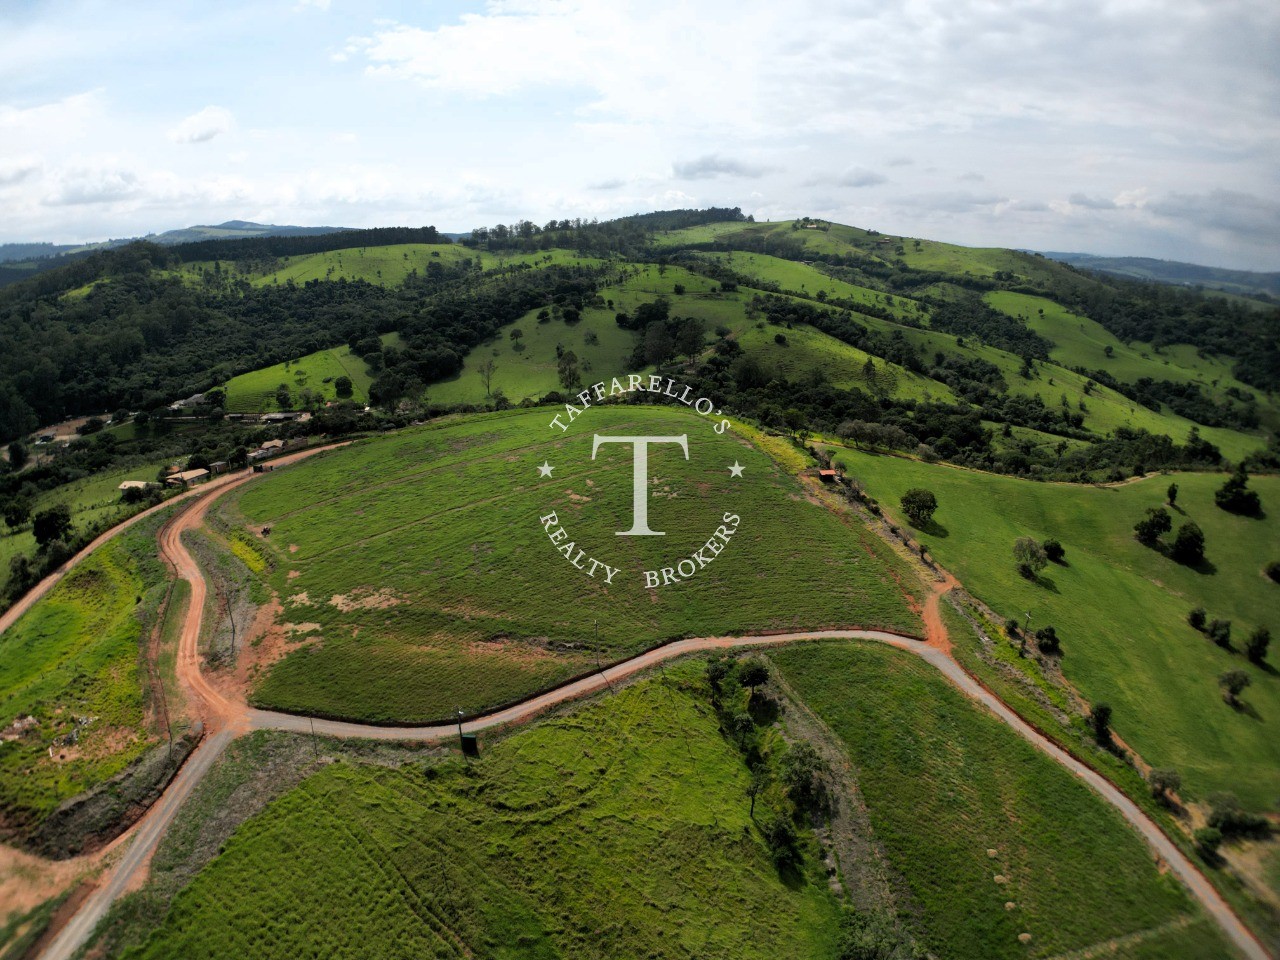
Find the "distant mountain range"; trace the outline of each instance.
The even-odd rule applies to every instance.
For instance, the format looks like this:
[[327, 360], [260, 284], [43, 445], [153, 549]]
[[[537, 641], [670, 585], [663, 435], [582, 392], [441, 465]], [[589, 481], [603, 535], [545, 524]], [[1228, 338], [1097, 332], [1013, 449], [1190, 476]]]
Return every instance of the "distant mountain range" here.
[[326, 234], [344, 231], [352, 228], [326, 226], [308, 227], [289, 225], [262, 224], [243, 220], [231, 220], [215, 225], [199, 225], [138, 237], [123, 238], [82, 244], [22, 243], [0, 244], [0, 263], [32, 260], [120, 246], [139, 240], [145, 240], [159, 244], [170, 245], [213, 239], [235, 239], [268, 236], [293, 236]]
[[1044, 251], [1044, 256], [1082, 269], [1104, 273], [1130, 279], [1204, 288], [1248, 296], [1263, 294], [1280, 297], [1280, 273], [1273, 272], [1267, 273], [1208, 267], [1189, 263], [1138, 257], [1106, 257], [1083, 253], [1055, 252]]

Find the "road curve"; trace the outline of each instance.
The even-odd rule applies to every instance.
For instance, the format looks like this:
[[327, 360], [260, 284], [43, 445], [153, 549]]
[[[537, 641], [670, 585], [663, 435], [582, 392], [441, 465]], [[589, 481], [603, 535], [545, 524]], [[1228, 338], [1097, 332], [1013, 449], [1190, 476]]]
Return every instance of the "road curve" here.
[[[46, 960], [67, 960], [82, 946], [115, 900], [145, 875], [150, 858], [181, 805], [233, 738], [252, 729], [270, 729], [347, 738], [431, 742], [457, 735], [457, 724], [388, 727], [322, 719], [253, 708], [226, 698], [201, 673], [198, 645], [207, 586], [198, 565], [181, 540], [182, 532], [199, 526], [212, 503], [221, 495], [253, 477], [245, 473], [193, 492], [203, 498], [161, 530], [160, 547], [181, 578], [190, 582], [192, 593], [179, 642], [177, 665], [179, 678], [204, 722], [206, 735], [155, 806], [135, 826], [126, 852], [41, 956]], [[604, 670], [506, 708], [465, 720], [462, 731], [473, 732], [524, 721], [557, 705], [597, 692], [606, 686], [671, 659], [702, 651], [771, 646], [808, 640], [857, 639], [881, 642], [923, 658], [973, 701], [983, 704], [1012, 730], [1080, 778], [1135, 827], [1158, 857], [1164, 860], [1244, 956], [1252, 960], [1269, 960], [1269, 954], [1195, 865], [1144, 812], [1107, 779], [1078, 760], [1035, 729], [961, 667], [944, 649], [886, 631], [849, 629], [750, 636], [690, 638], [654, 648]], [[123, 529], [125, 524], [101, 536], [91, 548]], [[290, 462], [327, 448], [318, 448], [287, 458]], [[83, 551], [62, 572], [83, 558]]]

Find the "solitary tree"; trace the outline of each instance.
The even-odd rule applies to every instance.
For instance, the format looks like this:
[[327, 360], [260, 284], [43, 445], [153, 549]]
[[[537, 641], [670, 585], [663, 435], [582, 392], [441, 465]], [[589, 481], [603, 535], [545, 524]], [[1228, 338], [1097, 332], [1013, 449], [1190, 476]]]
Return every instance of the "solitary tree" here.
[[750, 657], [743, 660], [739, 665], [738, 678], [741, 685], [753, 690], [769, 681], [769, 670], [767, 664], [758, 657]]
[[1100, 703], [1093, 706], [1088, 723], [1092, 729], [1097, 743], [1102, 746], [1107, 747], [1111, 745], [1112, 739], [1110, 726], [1112, 714], [1112, 708], [1107, 703]]
[[1152, 546], [1158, 542], [1160, 537], [1172, 529], [1172, 521], [1170, 515], [1164, 507], [1158, 508], [1148, 508], [1146, 516], [1135, 524], [1134, 529], [1136, 538], [1145, 545]]
[[1261, 627], [1254, 630], [1250, 635], [1245, 646], [1246, 654], [1251, 661], [1261, 664], [1265, 660], [1270, 641], [1270, 633], [1268, 628]]
[[282, 410], [289, 410], [292, 406], [292, 402], [290, 390], [288, 384], [282, 383], [277, 386], [275, 397], [278, 407]]
[[1170, 769], [1153, 769], [1149, 776], [1149, 785], [1154, 798], [1163, 802], [1167, 802], [1169, 793], [1180, 789], [1181, 779], [1177, 771]]
[[1223, 692], [1224, 700], [1233, 707], [1238, 706], [1240, 693], [1251, 684], [1251, 679], [1245, 671], [1237, 669], [1224, 672], [1219, 678], [1219, 684]]
[[353, 394], [353, 383], [349, 376], [342, 375], [335, 379], [334, 384], [336, 396], [340, 398], [350, 398]]
[[497, 366], [496, 362], [491, 358], [483, 361], [478, 365], [477, 372], [483, 383], [486, 391], [486, 396], [491, 396], [491, 382]]
[[1057, 539], [1047, 539], [1042, 545], [1048, 560], [1055, 563], [1060, 563], [1064, 560], [1065, 554], [1065, 549]]
[[26, 463], [28, 459], [28, 452], [26, 447], [19, 441], [15, 440], [8, 445], [8, 456], [11, 467], [16, 470], [20, 470]]
[[1273, 582], [1280, 583], [1280, 561], [1273, 561], [1266, 566], [1265, 571], [1266, 574]]
[[562, 387], [569, 389], [577, 385], [580, 378], [578, 358], [571, 349], [561, 354], [558, 361], [558, 378]]
[[1191, 565], [1198, 564], [1204, 560], [1205, 539], [1201, 528], [1193, 521], [1187, 521], [1180, 526], [1171, 548], [1171, 555], [1174, 560], [1182, 564]]
[[70, 510], [66, 505], [60, 504], [49, 509], [36, 513], [33, 520], [33, 535], [38, 544], [43, 547], [53, 541], [64, 539], [71, 529], [72, 524]]
[[1035, 631], [1037, 646], [1042, 653], [1049, 655], [1058, 655], [1061, 651], [1060, 641], [1056, 633], [1056, 629], [1050, 624]]
[[935, 495], [931, 491], [921, 488], [911, 488], [901, 497], [901, 507], [903, 512], [914, 526], [919, 527], [927, 526], [931, 522], [938, 505]]
[[1243, 467], [1239, 467], [1215, 494], [1215, 502], [1220, 508], [1234, 513], [1252, 515], [1260, 514], [1261, 506], [1258, 494], [1254, 491], [1247, 489], [1248, 475]]
[[1048, 564], [1047, 556], [1042, 546], [1035, 539], [1028, 537], [1021, 537], [1016, 540], [1013, 546], [1013, 554], [1019, 573], [1027, 579], [1035, 579], [1036, 575]]
[[1230, 621], [1215, 618], [1208, 625], [1206, 629], [1206, 633], [1213, 642], [1221, 647], [1226, 648], [1230, 648], [1231, 629], [1231, 625]]
[[1187, 621], [1191, 627], [1199, 631], [1203, 631], [1206, 624], [1206, 612], [1202, 607], [1198, 607], [1191, 610], [1187, 616]]
[[1167, 490], [1167, 502], [1172, 508], [1176, 503], [1178, 492], [1178, 486], [1176, 482], [1170, 484]]
[[19, 495], [8, 501], [4, 506], [3, 513], [6, 525], [12, 530], [24, 524], [30, 517], [30, 502], [24, 497]]

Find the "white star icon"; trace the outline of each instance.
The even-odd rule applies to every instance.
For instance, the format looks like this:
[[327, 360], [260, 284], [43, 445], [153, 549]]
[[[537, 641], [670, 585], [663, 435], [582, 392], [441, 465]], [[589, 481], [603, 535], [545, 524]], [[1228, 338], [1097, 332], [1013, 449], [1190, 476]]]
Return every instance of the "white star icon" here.
[[542, 465], [538, 467], [539, 473], [541, 477], [551, 477], [553, 468], [548, 462], [544, 461]]
[[735, 462], [732, 466], [728, 468], [732, 478], [738, 478], [742, 477], [744, 468], [735, 460]]

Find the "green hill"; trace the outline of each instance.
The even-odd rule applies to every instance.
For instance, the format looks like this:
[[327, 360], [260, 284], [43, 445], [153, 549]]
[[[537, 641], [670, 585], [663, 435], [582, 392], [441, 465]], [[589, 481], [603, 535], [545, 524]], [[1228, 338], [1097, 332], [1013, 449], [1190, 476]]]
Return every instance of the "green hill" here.
[[[653, 511], [663, 517], [665, 537], [617, 538], [630, 516], [631, 475], [592, 461], [590, 439], [548, 435], [549, 412], [539, 410], [445, 422], [348, 447], [256, 483], [229, 498], [223, 511], [232, 526], [271, 527], [270, 538], [256, 541], [270, 561], [269, 583], [283, 602], [289, 653], [258, 681], [252, 697], [260, 705], [348, 718], [416, 722], [449, 716], [458, 705], [471, 712], [519, 698], [591, 668], [597, 654], [608, 662], [678, 636], [858, 625], [920, 631], [895, 572], [901, 563], [867, 531], [831, 523], [827, 512], [804, 501], [798, 481], [743, 437], [716, 437], [706, 420], [668, 407], [605, 406], [591, 409], [592, 429], [617, 434], [688, 435], [690, 460], [655, 454]], [[741, 532], [710, 566], [685, 582], [647, 590], [639, 571], [668, 565], [704, 544], [728, 509], [741, 517]], [[611, 583], [589, 578], [559, 555], [538, 518], [554, 511], [575, 543], [625, 571]], [[747, 468], [743, 478], [732, 480], [726, 467], [737, 460]], [[541, 479], [537, 466], [547, 460], [558, 471]]]
[[[1259, 626], [1280, 632], [1280, 589], [1260, 573], [1280, 542], [1280, 477], [1255, 477], [1250, 481], [1269, 511], [1265, 520], [1231, 515], [1214, 505], [1212, 493], [1225, 480], [1221, 474], [1177, 474], [1104, 488], [1035, 483], [905, 459], [840, 451], [835, 458], [899, 519], [898, 498], [913, 486], [933, 490], [939, 502], [934, 525], [911, 534], [1001, 616], [1055, 627], [1062, 641], [1061, 670], [1089, 701], [1110, 703], [1118, 732], [1151, 765], [1181, 771], [1188, 796], [1200, 799], [1217, 790], [1231, 790], [1253, 806], [1273, 808], [1280, 796], [1280, 741], [1270, 731], [1280, 720], [1280, 681], [1274, 671], [1249, 664], [1240, 652], [1245, 637]], [[1170, 480], [1180, 486], [1173, 524], [1194, 520], [1204, 531], [1209, 564], [1199, 569], [1182, 565], [1134, 540], [1133, 524], [1163, 502]], [[1020, 536], [1058, 540], [1066, 547], [1066, 563], [1049, 565], [1035, 584], [1017, 574], [1011, 548]], [[1223, 650], [1186, 624], [1187, 613], [1197, 605], [1232, 624], [1234, 651]], [[1234, 711], [1223, 702], [1217, 677], [1237, 667], [1249, 673], [1248, 709]]]

